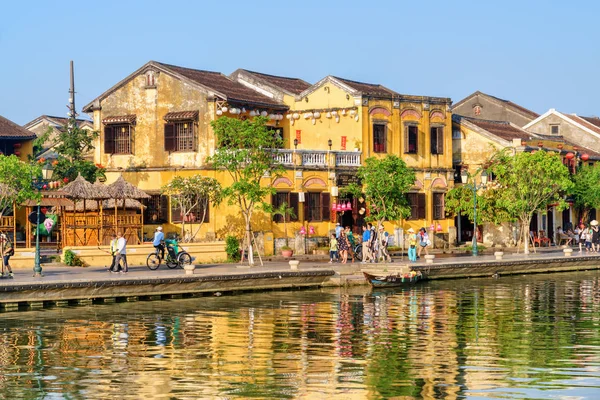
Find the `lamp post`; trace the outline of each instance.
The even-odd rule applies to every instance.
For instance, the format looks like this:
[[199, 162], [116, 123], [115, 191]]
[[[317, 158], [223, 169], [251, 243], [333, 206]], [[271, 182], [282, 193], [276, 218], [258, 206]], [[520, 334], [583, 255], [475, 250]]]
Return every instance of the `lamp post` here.
[[[477, 190], [485, 187], [487, 183], [488, 175], [485, 169], [481, 174], [481, 182], [478, 186], [475, 180], [477, 173], [472, 175], [468, 174], [467, 170], [463, 170], [461, 173], [461, 180], [464, 185], [469, 188], [472, 189], [473, 193], [474, 210], [473, 219], [474, 228], [473, 229], [473, 237], [472, 256], [478, 256], [477, 239]], [[472, 179], [472, 183], [468, 184], [469, 177], [473, 178]]]
[[[40, 242], [39, 238], [40, 234], [40, 219], [41, 197], [38, 201], [35, 220], [36, 222], [36, 237], [35, 258], [33, 271], [35, 276], [42, 276], [42, 269], [40, 261]], [[40, 196], [44, 184], [52, 179], [53, 171], [52, 167], [48, 163], [42, 167], [42, 179], [36, 179], [32, 181], [32, 186], [40, 192]]]

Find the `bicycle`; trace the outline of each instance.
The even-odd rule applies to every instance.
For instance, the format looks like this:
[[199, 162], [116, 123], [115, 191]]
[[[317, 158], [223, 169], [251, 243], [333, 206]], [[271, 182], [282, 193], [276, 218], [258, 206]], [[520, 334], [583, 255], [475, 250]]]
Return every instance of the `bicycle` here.
[[[164, 261], [168, 268], [173, 269], [178, 268], [183, 268], [184, 265], [188, 265], [192, 263], [192, 258], [190, 254], [185, 251], [180, 249], [176, 239], [172, 239], [165, 240], [166, 252]], [[147, 256], [147, 267], [151, 270], [156, 270], [161, 265], [162, 259], [159, 253], [159, 248]]]

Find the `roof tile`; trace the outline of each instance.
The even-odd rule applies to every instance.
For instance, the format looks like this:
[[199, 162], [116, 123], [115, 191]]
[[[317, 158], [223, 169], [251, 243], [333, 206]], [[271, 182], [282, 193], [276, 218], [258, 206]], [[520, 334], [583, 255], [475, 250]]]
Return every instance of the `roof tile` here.
[[9, 139], [22, 140], [35, 139], [36, 137], [35, 133], [32, 132], [9, 120], [1, 116], [0, 117], [0, 138]]
[[333, 77], [342, 82], [356, 90], [361, 92], [366, 95], [384, 97], [398, 96], [399, 94], [381, 85], [377, 84], [373, 84], [355, 81], [337, 77]]
[[312, 85], [304, 80], [297, 78], [284, 77], [280, 76], [266, 74], [247, 70], [243, 70], [248, 73], [253, 75], [273, 85], [289, 92], [297, 95], [301, 93]]

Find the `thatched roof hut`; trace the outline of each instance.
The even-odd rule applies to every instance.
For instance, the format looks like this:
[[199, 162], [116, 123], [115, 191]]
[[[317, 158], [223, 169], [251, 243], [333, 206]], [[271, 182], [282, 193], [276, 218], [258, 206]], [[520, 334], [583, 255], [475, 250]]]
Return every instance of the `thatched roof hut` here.
[[67, 196], [74, 199], [93, 200], [98, 200], [111, 198], [111, 195], [104, 185], [96, 185], [91, 183], [86, 180], [79, 174], [76, 179], [62, 188], [62, 192], [66, 192]]
[[[138, 210], [146, 207], [140, 203], [140, 202], [134, 199], [106, 199], [98, 202], [87, 202], [85, 206], [85, 211], [98, 211], [101, 205], [103, 209], [109, 209], [114, 208], [116, 204], [120, 209], [125, 209], [129, 210], [134, 209]], [[68, 211], [72, 211], [75, 207], [75, 211], [79, 212], [84, 211], [84, 207], [83, 202], [77, 202], [75, 206], [67, 206], [66, 209]], [[126, 203], [123, 206], [123, 201]]]
[[110, 198], [117, 199], [142, 199], [151, 198], [148, 194], [126, 181], [121, 174], [116, 181], [108, 186], [109, 193], [111, 194]]

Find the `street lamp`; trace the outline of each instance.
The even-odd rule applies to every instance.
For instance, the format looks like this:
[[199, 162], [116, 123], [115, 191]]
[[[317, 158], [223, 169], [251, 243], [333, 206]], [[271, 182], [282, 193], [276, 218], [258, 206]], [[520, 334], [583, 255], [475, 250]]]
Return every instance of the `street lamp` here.
[[42, 268], [40, 262], [40, 240], [39, 242], [41, 217], [40, 213], [41, 203], [41, 191], [43, 188], [44, 184], [52, 179], [53, 172], [54, 172], [52, 168], [49, 164], [45, 164], [42, 168], [42, 179], [36, 179], [32, 181], [32, 186], [40, 192], [40, 199], [38, 202], [35, 221], [36, 221], [36, 238], [35, 259], [33, 273], [34, 271], [34, 276], [42, 276]]
[[[473, 221], [474, 226], [473, 231], [473, 237], [472, 256], [478, 256], [477, 239], [477, 190], [485, 187], [487, 183], [488, 177], [488, 173], [484, 170], [481, 174], [481, 182], [478, 186], [475, 180], [476, 173], [472, 175], [468, 174], [467, 170], [463, 169], [461, 173], [461, 180], [464, 185], [469, 188], [472, 189], [473, 193], [474, 208]], [[468, 184], [469, 176], [472, 180], [472, 184]]]

